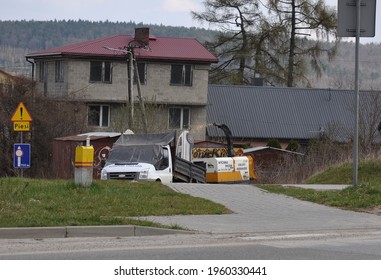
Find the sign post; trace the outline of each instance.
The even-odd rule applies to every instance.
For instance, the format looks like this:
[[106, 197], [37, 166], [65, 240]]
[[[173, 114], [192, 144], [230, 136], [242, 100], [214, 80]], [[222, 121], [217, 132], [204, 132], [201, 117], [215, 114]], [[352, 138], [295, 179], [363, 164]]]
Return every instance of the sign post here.
[[359, 53], [360, 37], [375, 37], [375, 31], [376, 5], [376, 0], [338, 0], [338, 27], [337, 29], [339, 37], [356, 37], [355, 64], [355, 107], [356, 105], [355, 113], [354, 136], [353, 167], [353, 184], [355, 189], [358, 187], [358, 149], [359, 127]]
[[14, 127], [14, 131], [29, 131], [30, 129], [30, 122], [32, 121], [32, 117], [30, 115], [23, 102], [20, 102], [14, 113], [11, 118], [12, 123], [13, 121]]
[[14, 131], [20, 132], [20, 143], [14, 144], [14, 155], [13, 153], [14, 161], [14, 169], [21, 169], [21, 177], [23, 177], [23, 168], [30, 168], [30, 144], [23, 144], [23, 131], [30, 131], [30, 123], [32, 120], [32, 118], [22, 101], [20, 102], [14, 113], [11, 118], [13, 125]]
[[30, 154], [31, 156], [30, 149], [30, 144], [16, 143], [14, 145], [14, 168], [30, 168]]

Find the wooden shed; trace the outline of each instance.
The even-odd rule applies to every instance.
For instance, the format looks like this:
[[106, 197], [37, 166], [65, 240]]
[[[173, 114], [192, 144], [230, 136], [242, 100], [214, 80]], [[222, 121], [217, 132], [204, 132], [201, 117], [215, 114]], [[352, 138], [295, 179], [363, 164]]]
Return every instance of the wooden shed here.
[[102, 168], [102, 159], [107, 157], [110, 150], [114, 142], [118, 139], [121, 134], [119, 133], [114, 133], [94, 132], [92, 133], [88, 133], [77, 135], [56, 138], [53, 140], [52, 155], [52, 173], [55, 178], [66, 179], [74, 178], [74, 172], [75, 150], [77, 146], [82, 146], [86, 145], [87, 138], [90, 137], [90, 143], [94, 148], [94, 168], [93, 175], [94, 179], [100, 179], [100, 172]]

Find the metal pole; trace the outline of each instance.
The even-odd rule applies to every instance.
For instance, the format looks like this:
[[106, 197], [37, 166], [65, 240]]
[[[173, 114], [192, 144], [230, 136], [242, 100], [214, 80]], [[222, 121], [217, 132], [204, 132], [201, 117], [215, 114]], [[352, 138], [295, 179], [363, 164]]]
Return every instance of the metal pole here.
[[[21, 130], [20, 135], [20, 143], [23, 144], [23, 133]], [[24, 176], [23, 175], [24, 171], [23, 173], [23, 168], [20, 166], [19, 170], [20, 168], [20, 177], [23, 178]]]
[[358, 150], [359, 142], [358, 144], [359, 132], [359, 50], [360, 44], [361, 22], [360, 18], [361, 12], [361, 0], [357, 0], [356, 3], [357, 18], [356, 21], [356, 39], [355, 62], [355, 97], [356, 101], [355, 110], [355, 124], [354, 147], [353, 171], [353, 185], [356, 190], [358, 186], [358, 162], [359, 154]]
[[136, 83], [137, 87], [138, 95], [139, 102], [142, 113], [143, 121], [143, 129], [145, 133], [148, 133], [147, 127], [148, 125], [147, 118], [146, 114], [144, 101], [142, 97], [140, 84], [140, 80], [138, 68], [136, 60], [134, 56], [134, 74], [136, 78]]
[[128, 107], [129, 105], [129, 117], [128, 124], [130, 129], [132, 129], [134, 114], [134, 108], [133, 87], [133, 66], [134, 68], [133, 62], [134, 56], [132, 47], [128, 47], [127, 50], [123, 49], [118, 49], [105, 46], [103, 46], [103, 48], [114, 51], [122, 52], [127, 54], [127, 79], [128, 77], [127, 86], [127, 96], [126, 103]]
[[129, 118], [131, 119], [129, 120], [130, 128], [131, 130], [133, 125], [134, 111], [134, 106], [133, 87], [133, 57], [132, 48], [128, 50], [128, 55], [129, 59], [128, 64], [128, 72], [129, 70], [128, 77], [128, 96], [130, 108], [130, 114]]

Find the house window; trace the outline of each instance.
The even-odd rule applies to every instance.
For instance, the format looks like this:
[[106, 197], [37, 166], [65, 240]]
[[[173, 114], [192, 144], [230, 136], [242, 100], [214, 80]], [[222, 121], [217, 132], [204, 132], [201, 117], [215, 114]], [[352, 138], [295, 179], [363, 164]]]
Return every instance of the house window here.
[[171, 66], [171, 82], [170, 80], [171, 85], [182, 85], [191, 86], [192, 84], [192, 67], [191, 65], [173, 64]]
[[55, 64], [55, 81], [58, 82], [63, 82], [64, 80], [64, 65], [63, 61], [56, 61]]
[[[137, 68], [139, 76], [140, 84], [142, 85], [146, 84], [146, 64], [144, 63], [137, 63]], [[134, 82], [136, 85], [137, 81], [135, 75], [134, 78]]]
[[88, 110], [88, 125], [90, 126], [105, 127], [109, 127], [110, 119], [110, 109], [108, 105], [89, 105]]
[[45, 62], [40, 62], [39, 65], [39, 82], [46, 82], [47, 72], [47, 63]]
[[171, 107], [173, 108], [169, 108], [169, 128], [172, 129], [189, 129], [190, 125], [190, 110], [189, 108], [177, 107]]
[[90, 64], [90, 81], [93, 82], [98, 82], [111, 83], [111, 62], [91, 61]]

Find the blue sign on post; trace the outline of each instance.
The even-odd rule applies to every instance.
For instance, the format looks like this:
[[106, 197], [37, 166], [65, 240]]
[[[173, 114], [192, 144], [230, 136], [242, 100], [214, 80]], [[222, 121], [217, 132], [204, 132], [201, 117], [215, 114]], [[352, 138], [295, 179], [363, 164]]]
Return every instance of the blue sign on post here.
[[14, 145], [14, 168], [30, 168], [31, 154], [30, 153], [30, 144], [17, 143], [15, 144]]

